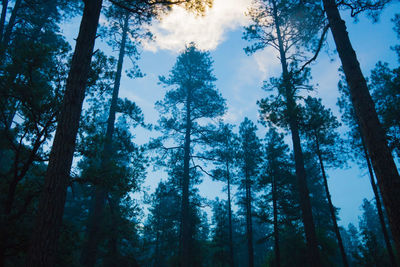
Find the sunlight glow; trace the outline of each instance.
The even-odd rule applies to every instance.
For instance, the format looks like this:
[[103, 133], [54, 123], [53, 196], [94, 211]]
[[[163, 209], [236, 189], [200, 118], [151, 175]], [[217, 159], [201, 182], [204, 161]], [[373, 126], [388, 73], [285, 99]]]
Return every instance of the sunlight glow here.
[[175, 6], [172, 11], [158, 22], [148, 28], [155, 36], [155, 41], [151, 42], [146, 42], [144, 45], [145, 50], [156, 51], [160, 49], [170, 50], [178, 52], [185, 47], [185, 45], [191, 42], [195, 42], [200, 50], [211, 50], [216, 49], [219, 44], [223, 42], [225, 38], [225, 34], [229, 31], [248, 24], [250, 19], [244, 15], [253, 0], [214, 0], [213, 7], [203, 16], [197, 16], [187, 11], [181, 7]]

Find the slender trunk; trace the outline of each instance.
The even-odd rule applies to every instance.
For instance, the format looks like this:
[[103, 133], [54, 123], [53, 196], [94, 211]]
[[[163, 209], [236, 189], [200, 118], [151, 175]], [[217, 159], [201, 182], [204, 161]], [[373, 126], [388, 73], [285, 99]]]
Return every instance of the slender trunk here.
[[[7, 26], [3, 35], [2, 44], [5, 50], [7, 48], [8, 44], [10, 41], [13, 28], [15, 25], [16, 20], [18, 11], [22, 2], [22, 0], [16, 0], [9, 20]], [[3, 57], [4, 53], [2, 56]]]
[[273, 6], [273, 14], [276, 28], [279, 47], [280, 57], [282, 67], [283, 77], [286, 89], [286, 102], [289, 119], [289, 127], [291, 132], [295, 162], [296, 174], [298, 181], [298, 187], [300, 198], [300, 205], [302, 212], [302, 219], [304, 226], [309, 263], [311, 267], [317, 267], [322, 266], [320, 258], [316, 234], [309, 193], [303, 155], [300, 140], [297, 118], [295, 111], [296, 104], [292, 94], [293, 89], [290, 83], [290, 80], [287, 62], [278, 18], [277, 9], [275, 0], [272, 0]]
[[9, 185], [7, 194], [4, 207], [4, 214], [6, 218], [12, 213], [13, 205], [15, 200], [17, 187], [19, 183], [25, 176], [29, 170], [34, 161], [34, 159], [37, 154], [37, 152], [41, 146], [43, 142], [41, 139], [45, 134], [46, 130], [50, 123], [49, 122], [44, 126], [45, 128], [40, 132], [39, 132], [34, 143], [31, 151], [28, 158], [25, 162], [20, 162], [20, 152], [17, 152], [14, 161], [14, 174], [12, 179]]
[[342, 239], [337, 222], [335, 210], [332, 202], [330, 193], [328, 185], [327, 178], [325, 170], [321, 153], [318, 140], [316, 137], [315, 142], [316, 140], [316, 146], [317, 154], [319, 161], [322, 174], [324, 183], [325, 191], [329, 206], [329, 209], [332, 221], [334, 227], [334, 231], [336, 236], [342, 259], [343, 263], [343, 266], [347, 267], [349, 266]]
[[27, 257], [26, 265], [32, 267], [41, 267], [54, 266], [57, 247], [57, 242], [60, 230], [66, 197], [67, 188], [69, 179], [76, 139], [85, 91], [96, 35], [100, 12], [102, 5], [102, 0], [86, 0], [79, 32], [68, 78], [62, 108], [59, 116], [59, 120], [51, 152], [44, 186], [38, 208], [38, 213], [30, 246]]
[[226, 162], [227, 180], [228, 201], [228, 210], [229, 236], [229, 246], [230, 250], [229, 253], [230, 262], [230, 266], [233, 267], [235, 266], [234, 261], [233, 242], [232, 215], [231, 203], [231, 199], [230, 182], [231, 184], [230, 177], [229, 166], [228, 162]]
[[251, 201], [251, 190], [250, 179], [249, 175], [247, 171], [247, 167], [246, 166], [245, 177], [246, 197], [245, 201], [246, 203], [246, 228], [247, 234], [248, 262], [248, 266], [250, 267], [254, 267], [254, 256], [253, 239], [252, 222]]
[[279, 237], [278, 218], [277, 201], [277, 196], [276, 181], [275, 177], [273, 177], [272, 186], [272, 190], [273, 210], [273, 214], [274, 234], [274, 240], [275, 264], [276, 267], [280, 267], [281, 265], [280, 260], [280, 256]]
[[6, 16], [7, 12], [8, 2], [10, 1], [6, 0], [2, 0], [2, 8], [0, 20], [0, 43], [2, 42], [3, 34], [5, 23]]
[[396, 246], [398, 255], [400, 256], [400, 177], [393, 159], [391, 152], [388, 147], [385, 133], [380, 123], [370, 94], [365, 79], [363, 75], [355, 52], [352, 47], [346, 28], [345, 23], [341, 18], [338, 8], [334, 0], [323, 0], [324, 7], [329, 21], [330, 26], [337, 49], [349, 87], [351, 99], [355, 110], [371, 161], [376, 175], [381, 192]]
[[119, 264], [118, 243], [118, 238], [117, 229], [119, 213], [118, 205], [114, 199], [110, 195], [108, 198], [108, 202], [110, 210], [110, 214], [111, 220], [110, 229], [107, 231], [109, 236], [108, 247], [108, 253], [107, 260], [105, 260], [105, 266], [111, 267], [120, 265]]
[[[81, 261], [82, 265], [90, 267], [95, 265], [97, 258], [98, 247], [102, 238], [101, 236], [103, 225], [103, 216], [107, 191], [103, 184], [100, 183], [95, 186], [95, 191], [93, 197], [93, 201], [92, 206], [89, 212], [89, 218], [87, 232], [87, 240], [82, 250]], [[123, 62], [125, 53], [125, 49], [127, 36], [129, 15], [127, 14], [124, 21], [122, 32], [122, 36], [118, 59], [117, 68], [109, 113], [104, 147], [102, 153], [100, 166], [103, 171], [101, 172], [106, 176], [110, 172], [109, 167], [109, 160], [112, 153], [112, 140], [116, 115], [117, 106]]]
[[370, 181], [373, 191], [375, 197], [379, 220], [381, 225], [382, 231], [384, 238], [385, 243], [388, 253], [391, 264], [394, 267], [398, 266], [397, 265], [392, 246], [390, 240], [384, 217], [382, 206], [377, 186], [375, 182], [374, 176], [372, 168], [367, 149], [366, 148], [363, 137], [361, 137], [362, 147], [364, 152], [364, 156], [366, 160], [369, 173], [370, 177]]
[[187, 92], [186, 115], [186, 127], [184, 149], [184, 167], [182, 189], [182, 210], [181, 227], [182, 231], [181, 236], [181, 267], [190, 267], [191, 240], [190, 226], [189, 201], [189, 195], [190, 175], [189, 171], [190, 155], [191, 131], [191, 101], [191, 91], [189, 87]]
[[160, 230], [159, 232], [157, 228], [156, 238], [155, 251], [154, 263], [153, 267], [157, 267], [159, 266], [161, 262], [160, 261], [159, 242], [160, 238]]

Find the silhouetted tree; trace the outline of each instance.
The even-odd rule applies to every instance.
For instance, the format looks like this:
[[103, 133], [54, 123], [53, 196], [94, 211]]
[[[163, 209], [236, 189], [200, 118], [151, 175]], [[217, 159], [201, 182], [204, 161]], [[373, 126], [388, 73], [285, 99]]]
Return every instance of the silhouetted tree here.
[[[354, 113], [357, 118], [362, 136], [363, 136], [377, 179], [389, 220], [398, 253], [400, 253], [400, 211], [398, 208], [400, 205], [400, 177], [392, 155], [387, 143], [385, 132], [379, 120], [374, 103], [371, 97], [370, 93], [355, 52], [350, 41], [346, 26], [339, 12], [339, 7], [334, 0], [322, 0], [329, 24], [343, 68], [344, 73], [349, 87], [349, 96], [354, 109]], [[388, 1], [354, 1], [355, 5], [348, 4], [352, 9], [352, 13], [355, 14], [369, 8], [376, 10]]]
[[254, 267], [254, 252], [253, 229], [253, 214], [252, 210], [254, 194], [254, 186], [255, 180], [258, 174], [260, 161], [261, 161], [261, 149], [260, 151], [261, 144], [259, 139], [256, 134], [257, 127], [252, 121], [247, 118], [246, 117], [239, 127], [239, 144], [238, 159], [237, 163], [240, 170], [240, 175], [239, 188], [242, 192], [241, 195], [240, 204], [245, 212], [246, 222], [246, 233], [248, 257], [248, 267]]
[[190, 210], [189, 191], [191, 179], [190, 173], [190, 169], [199, 167], [194, 161], [192, 156], [194, 152], [194, 147], [196, 143], [204, 143], [203, 136], [207, 134], [211, 129], [209, 125], [200, 124], [199, 120], [215, 118], [224, 114], [225, 110], [225, 101], [216, 89], [214, 84], [215, 78], [212, 72], [212, 61], [208, 53], [197, 50], [194, 44], [190, 44], [178, 58], [168, 77], [160, 77], [160, 82], [167, 87], [173, 87], [166, 94], [163, 101], [156, 102], [156, 104], [162, 116], [159, 122], [159, 127], [164, 135], [158, 142], [162, 142], [172, 137], [177, 143], [176, 149], [182, 149], [183, 153], [182, 195], [181, 236], [180, 244], [181, 252], [181, 266], [189, 266], [194, 252], [192, 250], [192, 243]]
[[337, 130], [340, 125], [329, 109], [326, 109], [322, 104], [320, 99], [316, 99], [309, 96], [305, 100], [305, 105], [302, 114], [303, 121], [302, 130], [310, 143], [310, 149], [317, 155], [324, 183], [324, 187], [329, 206], [330, 214], [341, 255], [344, 266], [349, 266], [343, 244], [342, 239], [337, 221], [335, 208], [332, 202], [328, 184], [326, 170], [325, 171], [326, 165], [331, 166], [339, 166], [343, 164], [343, 150], [341, 150], [341, 140]]
[[315, 43], [317, 43], [316, 54], [317, 55], [322, 45], [327, 27], [322, 32], [322, 37], [319, 43], [317, 35], [320, 31], [320, 27], [324, 22], [322, 10], [316, 5], [305, 5], [301, 3], [286, 1], [267, 0], [265, 1], [257, 1], [255, 7], [249, 12], [254, 24], [246, 28], [245, 39], [257, 41], [250, 47], [246, 48], [247, 52], [254, 52], [265, 47], [270, 46], [274, 48], [278, 51], [282, 70], [282, 75], [280, 79], [271, 80], [271, 84], [270, 89], [274, 88], [278, 89], [278, 95], [279, 99], [274, 100], [270, 99], [273, 103], [266, 99], [261, 100], [259, 104], [261, 109], [262, 121], [267, 122], [268, 113], [272, 110], [284, 106], [284, 112], [279, 115], [285, 118], [285, 123], [289, 128], [291, 133], [294, 150], [296, 173], [298, 180], [298, 186], [300, 201], [307, 243], [310, 265], [313, 266], [321, 266], [318, 248], [318, 245], [307, 185], [307, 178], [304, 166], [304, 162], [299, 132], [298, 117], [298, 110], [296, 100], [296, 95], [300, 86], [304, 85], [307, 79], [308, 70], [304, 68], [313, 60], [306, 61], [302, 67], [297, 66], [308, 56], [305, 51], [314, 49]]

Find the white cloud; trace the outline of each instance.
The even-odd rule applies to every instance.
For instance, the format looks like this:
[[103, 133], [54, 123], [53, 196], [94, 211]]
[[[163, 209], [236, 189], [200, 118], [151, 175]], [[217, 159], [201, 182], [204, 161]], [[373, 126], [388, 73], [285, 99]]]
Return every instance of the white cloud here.
[[163, 49], [177, 51], [183, 49], [185, 45], [191, 42], [195, 42], [200, 49], [209, 50], [215, 49], [224, 39], [226, 32], [248, 24], [250, 19], [244, 15], [253, 0], [214, 0], [213, 7], [203, 16], [197, 16], [187, 11], [183, 7], [175, 6], [169, 14], [163, 17], [161, 21], [150, 26], [150, 30], [155, 36], [156, 40], [153, 42], [148, 42], [143, 45], [146, 50], [155, 51], [159, 49]]

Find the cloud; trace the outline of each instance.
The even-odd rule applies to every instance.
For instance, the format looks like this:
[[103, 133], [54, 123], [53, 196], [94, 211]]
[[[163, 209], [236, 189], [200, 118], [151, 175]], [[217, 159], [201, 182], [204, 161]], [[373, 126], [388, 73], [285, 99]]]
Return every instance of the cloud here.
[[149, 29], [155, 36], [156, 40], [153, 42], [147, 42], [143, 45], [146, 50], [155, 51], [162, 49], [176, 51], [183, 49], [185, 45], [191, 42], [195, 42], [200, 49], [209, 50], [213, 50], [224, 40], [226, 32], [248, 24], [250, 19], [244, 15], [253, 0], [214, 0], [213, 7], [203, 16], [197, 16], [187, 11], [183, 8], [178, 6], [173, 7], [172, 11], [155, 24], [150, 26]]

